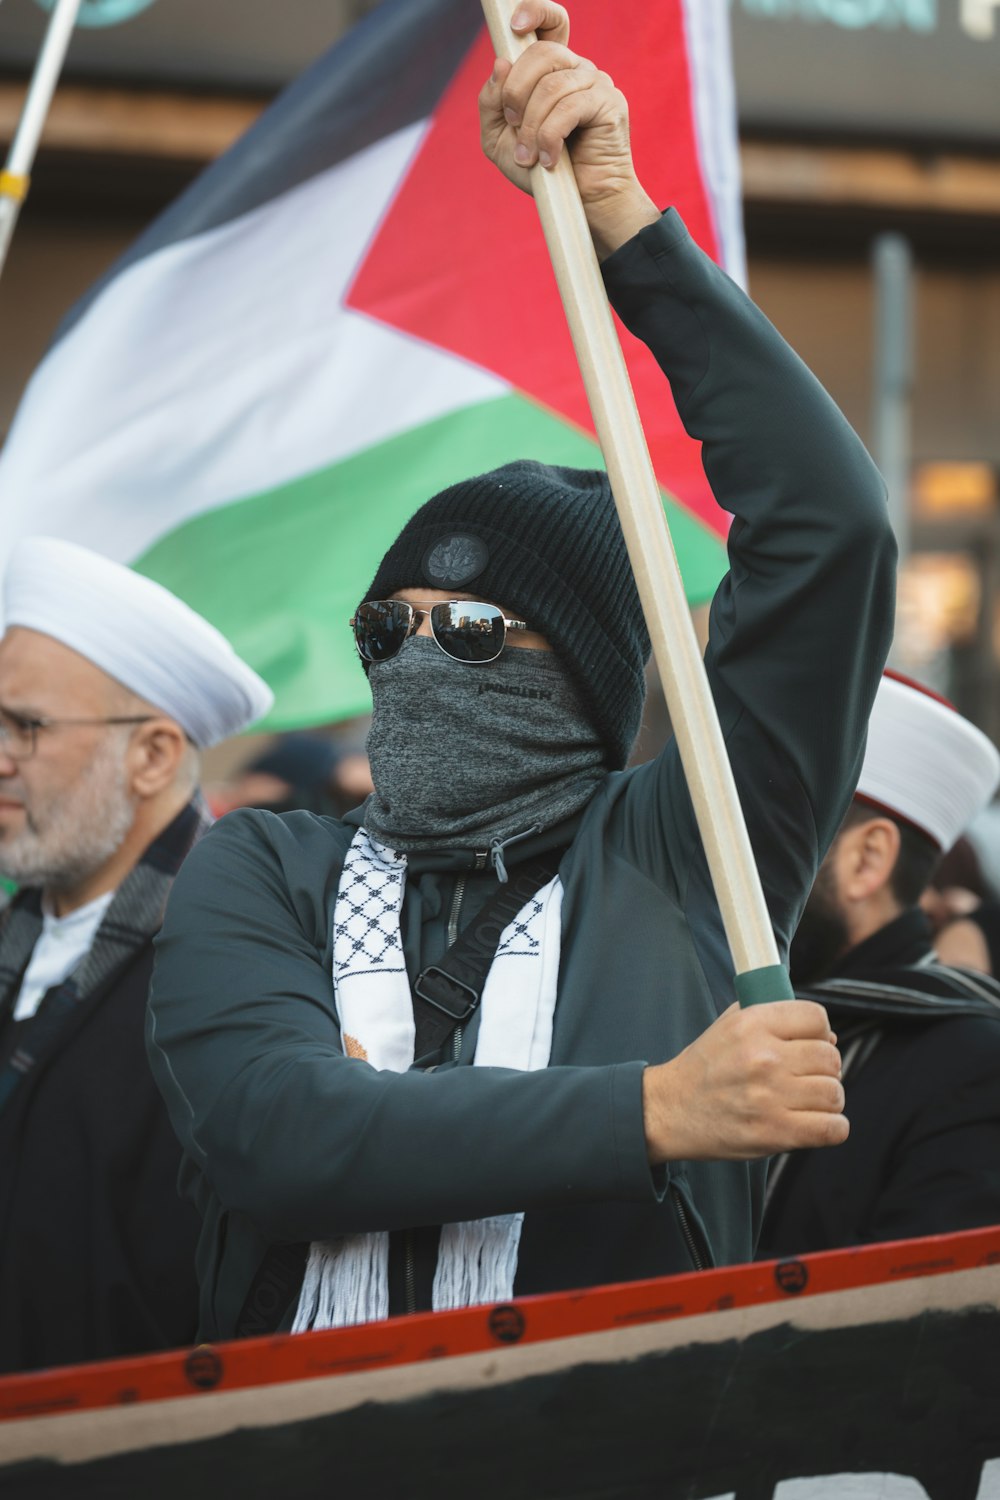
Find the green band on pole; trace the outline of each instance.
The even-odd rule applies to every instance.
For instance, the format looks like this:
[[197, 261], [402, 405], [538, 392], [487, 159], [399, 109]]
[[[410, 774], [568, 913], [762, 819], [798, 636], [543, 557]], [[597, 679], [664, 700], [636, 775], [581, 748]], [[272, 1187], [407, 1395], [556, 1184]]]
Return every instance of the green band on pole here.
[[795, 998], [787, 970], [784, 965], [776, 965], [740, 973], [735, 976], [735, 988], [737, 997], [742, 1007]]

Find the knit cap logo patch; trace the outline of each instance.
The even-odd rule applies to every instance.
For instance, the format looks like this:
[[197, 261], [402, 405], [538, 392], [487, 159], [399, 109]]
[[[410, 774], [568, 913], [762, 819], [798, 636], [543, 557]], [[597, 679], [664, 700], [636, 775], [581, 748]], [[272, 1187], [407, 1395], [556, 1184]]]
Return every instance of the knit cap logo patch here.
[[422, 565], [426, 580], [433, 587], [443, 589], [459, 588], [469, 583], [483, 572], [489, 560], [489, 552], [486, 545], [480, 538], [466, 534], [452, 534], [441, 539], [431, 545], [425, 554]]

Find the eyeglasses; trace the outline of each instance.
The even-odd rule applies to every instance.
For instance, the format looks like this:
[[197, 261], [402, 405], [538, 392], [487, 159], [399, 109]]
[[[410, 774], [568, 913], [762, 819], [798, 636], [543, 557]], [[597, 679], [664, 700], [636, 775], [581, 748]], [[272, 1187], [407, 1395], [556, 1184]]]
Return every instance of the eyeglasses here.
[[31, 718], [16, 714], [7, 709], [0, 708], [0, 753], [15, 761], [23, 761], [31, 758], [36, 752], [38, 732], [67, 726], [137, 724], [152, 720], [156, 715], [102, 717], [98, 718]]
[[359, 606], [351, 622], [358, 651], [363, 660], [370, 663], [384, 662], [397, 655], [407, 638], [416, 631], [424, 618], [429, 617], [432, 635], [439, 648], [448, 656], [461, 663], [484, 664], [497, 660], [505, 647], [507, 630], [528, 630], [527, 622], [505, 618], [496, 606], [476, 601], [456, 600], [436, 604], [428, 609], [419, 609], [403, 600], [368, 601]]

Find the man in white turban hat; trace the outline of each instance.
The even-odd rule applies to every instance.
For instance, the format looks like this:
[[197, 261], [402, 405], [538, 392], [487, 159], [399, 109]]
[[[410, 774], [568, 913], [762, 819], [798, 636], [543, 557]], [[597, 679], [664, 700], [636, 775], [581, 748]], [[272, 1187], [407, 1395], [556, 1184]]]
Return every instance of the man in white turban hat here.
[[839, 833], [822, 865], [792, 949], [792, 975], [797, 993], [824, 1003], [840, 1040], [851, 1135], [837, 1153], [805, 1152], [772, 1165], [759, 1256], [770, 1257], [967, 1229], [1000, 1222], [1000, 986], [988, 977], [938, 963], [919, 901], [938, 861], [990, 799], [1000, 778], [1000, 755], [987, 737], [943, 699], [906, 678], [887, 671], [877, 692], [857, 794]]
[[144, 1057], [143, 1028], [154, 941], [173, 876], [207, 822], [198, 793], [199, 752], [267, 714], [273, 695], [217, 630], [165, 589], [130, 569], [68, 542], [35, 536], [13, 548], [4, 580], [0, 675], [0, 874], [18, 890], [0, 920], [0, 1371], [25, 1369], [175, 1346], [193, 1338], [196, 1315], [194, 1260], [197, 1218], [177, 1197], [178, 1149]]

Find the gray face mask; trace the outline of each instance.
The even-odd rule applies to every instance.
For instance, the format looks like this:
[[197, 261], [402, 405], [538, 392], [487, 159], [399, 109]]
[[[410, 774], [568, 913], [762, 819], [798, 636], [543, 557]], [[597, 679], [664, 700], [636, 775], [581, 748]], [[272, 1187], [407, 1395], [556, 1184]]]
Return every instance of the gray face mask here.
[[584, 805], [606, 774], [606, 751], [581, 704], [574, 686], [553, 652], [508, 646], [496, 662], [478, 667], [453, 661], [431, 639], [411, 637], [396, 657], [371, 666], [369, 675], [373, 698], [373, 718], [367, 746], [376, 791], [366, 806], [365, 825], [373, 836], [395, 850], [470, 848], [482, 850], [532, 828], [552, 826]]

